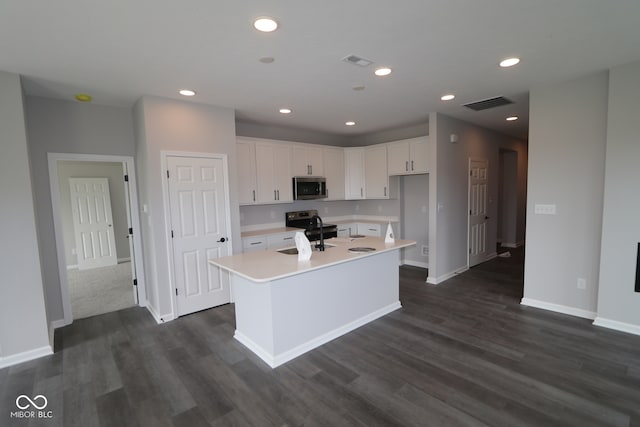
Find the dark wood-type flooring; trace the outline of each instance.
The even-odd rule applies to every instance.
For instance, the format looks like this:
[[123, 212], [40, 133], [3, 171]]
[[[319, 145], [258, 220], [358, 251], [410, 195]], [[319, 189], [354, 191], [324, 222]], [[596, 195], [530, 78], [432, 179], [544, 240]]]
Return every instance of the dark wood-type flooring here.
[[[515, 250], [512, 258], [497, 258], [436, 286], [424, 284], [425, 269], [401, 267], [401, 300], [403, 308], [273, 370], [234, 340], [234, 306], [229, 305], [198, 313], [158, 326], [144, 308], [133, 308], [81, 320], [55, 332], [55, 355], [0, 370], [0, 425], [89, 426], [328, 426], [447, 426], [470, 425], [511, 426], [640, 426], [640, 337], [596, 327], [587, 320], [519, 306], [523, 285], [522, 250]], [[17, 395], [46, 395], [52, 418], [43, 420], [10, 419]]]

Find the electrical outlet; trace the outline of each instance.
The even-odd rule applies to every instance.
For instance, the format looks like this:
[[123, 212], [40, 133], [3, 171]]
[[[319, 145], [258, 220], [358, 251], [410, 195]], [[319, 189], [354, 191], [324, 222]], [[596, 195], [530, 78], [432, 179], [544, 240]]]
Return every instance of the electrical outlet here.
[[428, 256], [429, 254], [429, 249], [427, 245], [422, 245], [421, 248], [421, 255], [424, 256]]
[[578, 278], [577, 281], [577, 288], [581, 290], [585, 290], [586, 288], [586, 279], [582, 278]]
[[556, 205], [554, 204], [535, 204], [534, 208], [534, 212], [535, 214], [546, 215], [556, 215]]

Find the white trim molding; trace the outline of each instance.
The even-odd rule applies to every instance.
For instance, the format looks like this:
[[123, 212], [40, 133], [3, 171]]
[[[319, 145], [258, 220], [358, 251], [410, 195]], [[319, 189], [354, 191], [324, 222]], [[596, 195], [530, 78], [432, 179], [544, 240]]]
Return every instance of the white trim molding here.
[[469, 266], [464, 266], [464, 267], [437, 277], [435, 277], [429, 276], [426, 281], [426, 282], [430, 284], [437, 285], [457, 275], [467, 271], [469, 270]]
[[171, 321], [175, 319], [175, 316], [171, 313], [163, 315], [159, 315], [155, 310], [150, 303], [145, 306], [148, 311], [152, 316], [158, 325], [159, 324], [166, 323], [166, 322]]
[[636, 325], [617, 321], [596, 316], [593, 325], [619, 331], [636, 335], [640, 335], [640, 325]]
[[53, 354], [53, 350], [51, 346], [45, 346], [20, 353], [4, 357], [0, 357], [0, 369], [35, 359]]
[[597, 313], [595, 312], [577, 308], [556, 304], [532, 299], [526, 298], [522, 298], [521, 305], [523, 305], [569, 315], [588, 319], [593, 320], [596, 318]]

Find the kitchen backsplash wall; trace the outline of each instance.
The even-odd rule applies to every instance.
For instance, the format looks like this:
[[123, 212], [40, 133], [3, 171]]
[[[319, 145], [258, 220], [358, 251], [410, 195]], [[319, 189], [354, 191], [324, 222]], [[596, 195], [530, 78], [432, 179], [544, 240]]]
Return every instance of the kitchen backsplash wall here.
[[342, 217], [356, 215], [367, 215], [379, 217], [387, 217], [400, 218], [400, 203], [398, 199], [390, 200], [323, 201], [318, 200], [296, 201], [292, 203], [268, 205], [240, 206], [240, 223], [241, 227], [247, 227], [258, 226], [263, 224], [268, 225], [279, 223], [284, 226], [286, 212], [301, 210], [317, 209], [319, 214], [323, 218], [329, 218]]

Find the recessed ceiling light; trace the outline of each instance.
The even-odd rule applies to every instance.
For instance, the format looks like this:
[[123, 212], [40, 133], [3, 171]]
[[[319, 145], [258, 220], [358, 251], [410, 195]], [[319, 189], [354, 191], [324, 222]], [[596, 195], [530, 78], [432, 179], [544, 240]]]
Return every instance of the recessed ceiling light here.
[[390, 68], [384, 67], [383, 68], [379, 68], [374, 71], [374, 74], [377, 76], [386, 76], [390, 74], [391, 74], [392, 70]]
[[287, 108], [281, 108], [279, 111], [280, 113], [285, 114], [289, 114], [293, 111], [291, 109]]
[[353, 121], [348, 121], [344, 123], [346, 124], [344, 125], [349, 126], [354, 126], [356, 123]]
[[509, 116], [511, 117], [507, 117], [506, 120], [507, 121], [513, 121], [518, 120], [518, 117], [516, 116]]
[[441, 100], [446, 101], [453, 100], [455, 97], [455, 95], [451, 94], [446, 94], [441, 97]]
[[189, 97], [197, 95], [196, 94], [196, 92], [192, 90], [186, 89], [182, 89], [184, 90], [180, 90], [179, 92], [181, 95]]
[[275, 31], [278, 27], [278, 23], [272, 18], [268, 17], [260, 17], [255, 20], [253, 26], [258, 30], [262, 32], [271, 32]]
[[81, 94], [77, 94], [74, 96], [77, 101], [82, 102], [91, 102], [92, 98], [92, 96], [87, 94], [79, 93]]
[[510, 67], [516, 65], [520, 62], [520, 59], [516, 57], [510, 57], [512, 58], [507, 58], [501, 61], [499, 65], [504, 68]]

